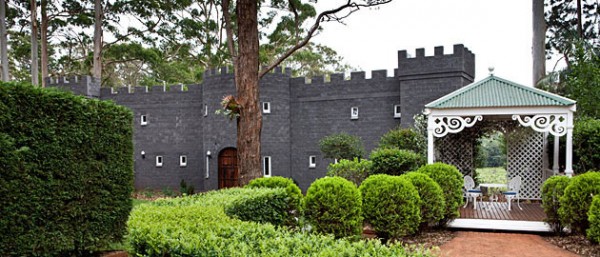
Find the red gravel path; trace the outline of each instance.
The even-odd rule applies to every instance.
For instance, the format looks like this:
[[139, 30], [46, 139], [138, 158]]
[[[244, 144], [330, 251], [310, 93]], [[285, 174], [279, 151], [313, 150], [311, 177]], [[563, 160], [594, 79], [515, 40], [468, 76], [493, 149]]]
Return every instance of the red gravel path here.
[[578, 255], [567, 251], [545, 241], [539, 235], [507, 233], [480, 232], [471, 232], [459, 231], [457, 236], [440, 247], [442, 257], [457, 257], [461, 256], [476, 257], [482, 256], [505, 257], [519, 256], [524, 257], [550, 256], [555, 257], [577, 257]]

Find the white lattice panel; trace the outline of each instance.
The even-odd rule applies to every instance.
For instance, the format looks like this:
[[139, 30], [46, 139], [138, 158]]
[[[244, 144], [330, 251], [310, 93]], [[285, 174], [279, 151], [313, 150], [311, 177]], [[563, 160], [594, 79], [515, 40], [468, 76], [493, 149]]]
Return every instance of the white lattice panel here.
[[463, 175], [473, 175], [472, 172], [474, 169], [474, 142], [473, 138], [464, 134], [459, 133], [457, 134], [449, 134], [444, 137], [436, 139], [436, 160], [444, 163], [454, 165], [460, 170]]
[[543, 173], [544, 139], [543, 134], [536, 132], [530, 128], [518, 127], [513, 127], [506, 135], [508, 149], [507, 150], [507, 171], [509, 179], [517, 175], [521, 176], [523, 185], [522, 183], [520, 194], [522, 199], [541, 199], [541, 186], [544, 178]]

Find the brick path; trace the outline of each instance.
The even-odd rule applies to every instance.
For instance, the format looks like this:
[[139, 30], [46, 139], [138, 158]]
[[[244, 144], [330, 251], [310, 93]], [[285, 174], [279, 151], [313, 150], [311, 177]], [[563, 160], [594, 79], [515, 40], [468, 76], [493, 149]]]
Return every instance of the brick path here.
[[460, 231], [455, 238], [440, 247], [442, 257], [457, 257], [461, 256], [476, 257], [482, 256], [503, 257], [510, 257], [514, 256], [527, 257], [547, 256], [558, 257], [576, 257], [578, 255], [562, 249], [543, 240], [540, 235], [510, 233], [480, 232], [472, 232]]

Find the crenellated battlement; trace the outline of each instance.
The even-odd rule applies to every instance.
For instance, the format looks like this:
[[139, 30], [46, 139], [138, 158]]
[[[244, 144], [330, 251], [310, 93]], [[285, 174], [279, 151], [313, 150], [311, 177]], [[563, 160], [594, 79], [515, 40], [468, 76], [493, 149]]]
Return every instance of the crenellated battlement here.
[[434, 54], [431, 56], [426, 55], [424, 48], [418, 48], [415, 52], [415, 57], [409, 58], [406, 50], [402, 50], [398, 51], [398, 72], [397, 76], [401, 79], [418, 79], [423, 78], [423, 75], [428, 76], [435, 74], [442, 76], [458, 76], [463, 77], [472, 81], [475, 74], [475, 55], [467, 48], [460, 44], [453, 45], [453, 54], [446, 54], [443, 46], [438, 46], [434, 48]]
[[351, 83], [358, 82], [362, 82], [391, 79], [394, 79], [394, 77], [388, 77], [388, 70], [372, 70], [371, 73], [371, 78], [367, 80], [365, 71], [351, 72], [349, 77], [346, 77], [344, 73], [336, 73], [325, 75], [315, 76], [311, 78], [305, 77], [296, 77], [291, 79], [292, 85], [299, 85], [303, 84], [308, 85], [334, 84], [336, 84], [347, 82]]
[[[204, 73], [204, 78], [209, 78], [221, 76], [226, 75], [233, 75], [233, 68], [231, 67], [219, 67], [217, 68], [213, 68], [207, 69]], [[292, 69], [288, 67], [284, 68], [278, 66], [269, 72], [269, 74], [281, 74], [289, 76], [291, 76], [292, 72]]]

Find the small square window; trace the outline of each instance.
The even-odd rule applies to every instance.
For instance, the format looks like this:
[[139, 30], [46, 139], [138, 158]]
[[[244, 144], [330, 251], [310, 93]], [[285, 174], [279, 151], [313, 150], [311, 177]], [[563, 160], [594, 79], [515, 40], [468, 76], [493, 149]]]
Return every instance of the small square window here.
[[312, 155], [314, 156], [309, 156], [309, 168], [315, 168], [316, 166], [316, 156]]
[[180, 167], [186, 167], [187, 165], [187, 156], [185, 155], [180, 155]]
[[269, 156], [264, 156], [263, 159], [263, 173], [264, 177], [271, 177], [271, 157]]
[[271, 112], [270, 103], [271, 102], [263, 102], [262, 105], [263, 113], [269, 113]]
[[147, 115], [141, 115], [140, 118], [140, 125], [143, 126], [147, 125], [148, 124]]
[[156, 156], [156, 167], [162, 167], [163, 165], [163, 156]]
[[351, 119], [358, 119], [358, 107], [351, 107]]
[[401, 118], [401, 105], [394, 105], [394, 118]]

